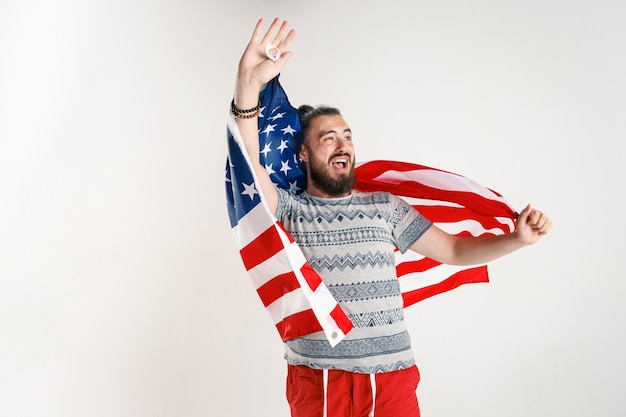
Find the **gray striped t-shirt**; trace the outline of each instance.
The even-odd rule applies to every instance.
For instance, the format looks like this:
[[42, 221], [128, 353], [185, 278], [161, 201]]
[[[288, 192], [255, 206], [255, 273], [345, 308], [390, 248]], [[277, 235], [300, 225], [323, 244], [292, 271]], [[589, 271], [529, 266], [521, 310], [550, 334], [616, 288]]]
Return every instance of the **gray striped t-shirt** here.
[[278, 188], [278, 206], [276, 216], [290, 233], [311, 265], [320, 276], [354, 326], [345, 339], [333, 348], [327, 341], [323, 331], [285, 341], [287, 363], [321, 369], [338, 369], [367, 374], [393, 371], [414, 366], [414, 360], [409, 337], [404, 323], [403, 304], [395, 269], [395, 249], [405, 252], [432, 224], [405, 201], [394, 195], [382, 192], [367, 193], [352, 191], [350, 196], [338, 198], [320, 198], [304, 193], [296, 195]]

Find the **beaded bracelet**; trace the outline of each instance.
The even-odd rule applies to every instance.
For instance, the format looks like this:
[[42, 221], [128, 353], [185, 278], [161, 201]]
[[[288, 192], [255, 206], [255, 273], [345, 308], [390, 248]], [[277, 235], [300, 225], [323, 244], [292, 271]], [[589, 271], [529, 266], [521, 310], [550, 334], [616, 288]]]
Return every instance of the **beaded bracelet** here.
[[247, 114], [237, 114], [236, 113], [235, 118], [244, 119], [248, 119], [253, 118], [258, 116], [260, 112], [258, 109], [255, 113]]
[[235, 106], [234, 99], [231, 102], [231, 111], [233, 115], [237, 118], [247, 119], [255, 117], [259, 115], [260, 111], [260, 100], [255, 108], [247, 109], [239, 109]]

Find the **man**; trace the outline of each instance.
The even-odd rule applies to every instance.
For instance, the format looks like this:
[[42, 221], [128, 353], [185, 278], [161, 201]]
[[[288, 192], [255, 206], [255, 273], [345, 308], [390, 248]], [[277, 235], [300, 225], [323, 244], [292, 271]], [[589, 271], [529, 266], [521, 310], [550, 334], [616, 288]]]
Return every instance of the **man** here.
[[288, 365], [287, 396], [293, 417], [324, 416], [420, 416], [415, 392], [419, 379], [404, 321], [402, 298], [395, 271], [394, 250], [412, 250], [443, 263], [457, 265], [472, 265], [488, 262], [537, 241], [551, 229], [551, 222], [545, 214], [528, 206], [519, 214], [514, 233], [484, 238], [460, 237], [448, 234], [435, 226], [403, 200], [389, 193], [366, 193], [353, 190], [355, 178], [355, 152], [350, 127], [337, 109], [327, 107], [313, 108], [306, 106], [300, 107], [303, 142], [298, 156], [306, 167], [307, 185], [303, 193], [295, 195], [274, 186], [259, 159], [259, 138], [258, 134], [259, 94], [262, 86], [278, 75], [291, 55], [289, 48], [296, 34], [286, 23], [275, 18], [265, 36], [261, 36], [262, 20], [258, 22], [239, 64], [235, 92], [231, 108], [269, 209], [297, 242], [310, 264], [321, 277], [352, 323], [353, 329], [333, 348], [322, 332], [286, 340], [285, 347]]

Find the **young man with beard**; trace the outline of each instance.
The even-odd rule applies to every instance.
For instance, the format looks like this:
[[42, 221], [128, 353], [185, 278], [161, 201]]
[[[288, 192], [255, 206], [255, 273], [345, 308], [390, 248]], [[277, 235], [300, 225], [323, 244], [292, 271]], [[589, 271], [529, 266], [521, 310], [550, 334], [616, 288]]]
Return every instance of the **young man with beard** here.
[[[485, 238], [457, 237], [442, 231], [403, 200], [389, 193], [363, 193], [352, 189], [355, 179], [355, 152], [351, 129], [338, 110], [328, 107], [300, 106], [303, 141], [299, 155], [306, 168], [307, 186], [303, 193], [295, 195], [274, 186], [259, 160], [259, 139], [257, 127], [258, 101], [260, 88], [279, 73], [291, 55], [289, 48], [296, 34], [276, 18], [265, 35], [261, 37], [262, 19], [257, 23], [250, 41], [240, 60], [232, 109], [269, 208], [297, 242], [309, 263], [321, 277], [354, 326], [343, 341], [332, 348], [322, 332], [285, 341], [286, 358], [288, 363], [287, 396], [293, 417], [326, 416], [419, 416], [416, 390], [419, 379], [404, 321], [402, 296], [396, 276], [394, 250], [412, 250], [443, 263], [461, 265], [485, 263], [535, 242], [550, 230], [551, 222], [545, 214], [528, 206], [519, 214], [514, 233]], [[272, 57], [264, 47], [270, 42], [281, 52]]]

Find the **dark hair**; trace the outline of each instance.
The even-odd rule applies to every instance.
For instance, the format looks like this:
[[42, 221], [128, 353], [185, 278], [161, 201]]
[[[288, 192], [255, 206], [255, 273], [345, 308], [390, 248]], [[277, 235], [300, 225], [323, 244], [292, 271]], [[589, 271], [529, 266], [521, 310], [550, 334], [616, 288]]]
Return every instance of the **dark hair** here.
[[341, 116], [339, 109], [332, 107], [326, 106], [322, 106], [314, 107], [305, 104], [298, 107], [298, 111], [300, 116], [301, 126], [303, 137], [303, 142], [306, 141], [309, 131], [312, 120], [320, 116], [330, 115], [334, 115]]

